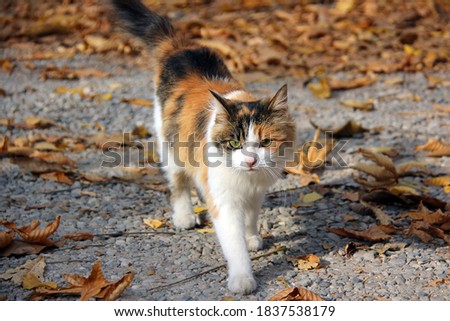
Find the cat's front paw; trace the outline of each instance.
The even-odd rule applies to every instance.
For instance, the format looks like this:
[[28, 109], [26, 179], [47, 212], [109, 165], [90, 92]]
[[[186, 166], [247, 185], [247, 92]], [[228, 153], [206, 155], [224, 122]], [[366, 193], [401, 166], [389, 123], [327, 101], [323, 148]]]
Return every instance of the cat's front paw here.
[[172, 216], [173, 223], [176, 228], [185, 229], [190, 229], [194, 228], [197, 222], [197, 217], [194, 213], [190, 212], [186, 213], [174, 213], [173, 218]]
[[257, 251], [262, 249], [263, 247], [263, 241], [260, 235], [254, 235], [252, 236], [251, 236], [246, 239], [248, 251]]
[[253, 276], [248, 274], [244, 274], [242, 275], [230, 276], [228, 282], [228, 288], [231, 292], [239, 294], [243, 294], [245, 295], [249, 294], [255, 290], [257, 286], [257, 284]]

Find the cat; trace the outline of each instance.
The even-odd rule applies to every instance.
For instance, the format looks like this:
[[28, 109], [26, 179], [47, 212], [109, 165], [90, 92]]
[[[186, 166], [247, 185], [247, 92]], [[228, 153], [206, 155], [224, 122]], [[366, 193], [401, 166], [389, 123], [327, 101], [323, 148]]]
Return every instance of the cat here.
[[271, 98], [259, 99], [247, 91], [234, 79], [221, 56], [213, 50], [186, 39], [176, 31], [170, 22], [149, 9], [138, 0], [111, 0], [114, 10], [127, 31], [141, 39], [153, 53], [155, 75], [154, 106], [154, 127], [157, 137], [159, 154], [169, 183], [173, 225], [177, 228], [192, 229], [198, 221], [191, 204], [191, 188], [193, 183], [205, 201], [228, 267], [228, 289], [233, 293], [248, 294], [256, 290], [257, 284], [253, 275], [248, 251], [261, 250], [263, 242], [258, 230], [258, 217], [267, 190], [281, 176], [285, 162], [292, 159], [295, 136], [295, 124], [288, 109], [286, 84]]

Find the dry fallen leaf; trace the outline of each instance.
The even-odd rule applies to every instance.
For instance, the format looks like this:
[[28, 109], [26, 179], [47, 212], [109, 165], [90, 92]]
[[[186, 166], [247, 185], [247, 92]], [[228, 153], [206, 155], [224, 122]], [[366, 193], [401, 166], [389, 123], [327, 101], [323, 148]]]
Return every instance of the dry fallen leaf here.
[[154, 106], [152, 105], [154, 104], [150, 101], [145, 99], [139, 98], [122, 98], [122, 102], [128, 103], [134, 105], [150, 107]]
[[0, 231], [0, 249], [6, 248], [6, 247], [10, 245], [14, 237], [15, 232], [11, 230], [9, 231]]
[[314, 95], [318, 98], [322, 99], [326, 99], [331, 97], [331, 88], [328, 82], [328, 78], [321, 78], [319, 81], [315, 82], [309, 82], [308, 87]]
[[37, 258], [28, 260], [23, 264], [14, 268], [9, 269], [0, 275], [0, 279], [5, 280], [11, 280], [14, 284], [18, 285], [22, 285], [24, 277], [31, 272], [38, 280], [43, 280], [43, 277], [46, 264], [44, 256], [38, 256]]
[[40, 117], [30, 116], [29, 117], [25, 117], [24, 120], [25, 125], [32, 129], [44, 129], [49, 128], [54, 126], [58, 126], [56, 122], [50, 119]]
[[69, 286], [70, 287], [64, 288], [52, 289], [45, 287], [40, 287], [36, 289], [36, 294], [42, 296], [60, 294], [71, 294], [80, 295], [80, 300], [84, 301], [93, 298], [97, 298], [105, 300], [116, 300], [131, 283], [134, 277], [134, 273], [127, 274], [116, 282], [108, 282], [103, 275], [101, 268], [101, 262], [97, 261], [93, 266], [90, 274], [87, 278], [76, 274], [62, 274]]
[[296, 288], [287, 288], [279, 292], [268, 299], [267, 301], [323, 301], [323, 299], [317, 294], [311, 291], [304, 288], [298, 287], [294, 287]]
[[321, 262], [319, 257], [314, 254], [308, 254], [308, 255], [290, 259], [291, 262], [300, 270], [308, 270], [321, 268], [322, 266]]
[[70, 186], [74, 184], [73, 183], [72, 181], [65, 173], [61, 172], [50, 172], [48, 173], [44, 173], [40, 175], [41, 178], [47, 180], [51, 180], [66, 184]]
[[65, 234], [61, 236], [65, 239], [69, 239], [75, 241], [79, 241], [92, 240], [94, 239], [94, 235], [90, 232], [75, 232], [77, 233]]
[[370, 160], [376, 164], [361, 163], [351, 167], [372, 176], [376, 180], [370, 180], [363, 178], [354, 178], [355, 181], [360, 184], [372, 187], [389, 187], [398, 184], [398, 177], [396, 169], [392, 160], [387, 156], [383, 154], [373, 152], [367, 149], [361, 149], [357, 150], [362, 153], [364, 157]]
[[445, 144], [439, 140], [431, 139], [425, 144], [416, 147], [416, 150], [422, 150], [429, 151], [428, 156], [436, 157], [443, 156], [450, 156], [450, 145]]
[[102, 71], [98, 69], [92, 68], [86, 68], [76, 69], [70, 68], [66, 66], [61, 67], [51, 66], [47, 66], [41, 73], [41, 77], [43, 80], [50, 79], [77, 80], [75, 79], [94, 77], [102, 78], [109, 77], [110, 73]]
[[413, 221], [409, 227], [405, 232], [405, 235], [409, 237], [414, 235], [420, 238], [424, 243], [428, 243], [434, 238], [441, 238], [450, 245], [450, 236], [445, 233], [442, 229], [424, 221]]
[[145, 224], [151, 227], [151, 228], [156, 229], [163, 227], [165, 223], [164, 221], [153, 219], [144, 218], [143, 220], [144, 224]]
[[349, 120], [340, 126], [335, 128], [325, 128], [318, 125], [314, 123], [314, 122], [310, 120], [310, 122], [314, 128], [319, 129], [323, 132], [332, 134], [334, 136], [339, 138], [342, 137], [351, 137], [357, 134], [369, 131], [369, 130], [363, 127], [355, 121], [353, 120]]
[[304, 194], [301, 200], [301, 201], [305, 203], [309, 203], [317, 201], [323, 199], [323, 196], [320, 194], [316, 192], [311, 192], [313, 193]]
[[41, 287], [45, 287], [55, 289], [57, 288], [57, 283], [52, 281], [48, 282], [44, 282], [39, 279], [36, 275], [30, 272], [23, 277], [23, 281], [22, 285], [24, 289], [29, 290], [30, 290]]
[[372, 111], [375, 109], [374, 98], [370, 98], [362, 101], [353, 99], [339, 101], [344, 106], [363, 111]]
[[65, 155], [61, 153], [49, 152], [45, 152], [35, 151], [28, 156], [32, 158], [37, 158], [42, 160], [48, 163], [53, 163], [62, 165], [66, 165], [72, 167], [75, 165], [75, 162], [71, 159]]
[[382, 241], [391, 238], [390, 234], [395, 232], [399, 232], [400, 230], [391, 226], [383, 225], [373, 225], [368, 228], [364, 230], [355, 230], [343, 228], [328, 228], [333, 233], [345, 237], [354, 238], [374, 242]]
[[450, 184], [450, 175], [445, 175], [441, 176], [432, 178], [428, 178], [424, 180], [424, 184], [428, 185], [429, 186], [449, 186]]
[[370, 204], [362, 200], [360, 200], [361, 205], [362, 205], [369, 209], [373, 214], [377, 220], [378, 223], [382, 225], [388, 225], [392, 223], [393, 221], [391, 217], [378, 207], [370, 205]]
[[40, 222], [38, 221], [34, 221], [29, 225], [17, 228], [15, 223], [5, 221], [1, 221], [1, 224], [7, 228], [17, 233], [24, 240], [30, 243], [34, 243], [49, 246], [56, 244], [51, 240], [49, 238], [57, 229], [59, 225], [61, 216], [56, 216], [55, 221], [48, 223], [46, 227], [41, 229], [39, 228]]

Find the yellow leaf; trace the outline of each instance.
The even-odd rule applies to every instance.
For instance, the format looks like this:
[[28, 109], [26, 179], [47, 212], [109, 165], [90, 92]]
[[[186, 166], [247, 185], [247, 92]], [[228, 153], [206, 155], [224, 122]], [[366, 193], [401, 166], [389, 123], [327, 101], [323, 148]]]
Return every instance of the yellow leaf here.
[[326, 78], [321, 78], [318, 82], [314, 83], [312, 83], [312, 82], [308, 84], [308, 87], [314, 95], [318, 98], [322, 99], [326, 99], [331, 97], [331, 88], [329, 84], [328, 83], [328, 79]]
[[204, 207], [198, 206], [200, 207], [194, 207], [194, 209], [193, 209], [195, 214], [201, 214], [199, 213], [205, 212], [208, 210], [206, 209], [208, 208]]
[[392, 86], [402, 84], [404, 82], [404, 78], [401, 76], [395, 76], [384, 80], [384, 83], [387, 85]]
[[323, 196], [316, 192], [312, 192], [312, 193], [305, 194], [302, 198], [302, 202], [307, 203], [309, 203], [317, 201], [323, 198]]
[[348, 13], [354, 8], [355, 4], [355, 0], [338, 0], [336, 4], [336, 8], [339, 13], [342, 14], [346, 14]]
[[374, 100], [373, 98], [371, 98], [361, 101], [352, 99], [340, 101], [340, 103], [344, 106], [356, 109], [363, 111], [371, 111], [375, 109]]
[[29, 290], [34, 289], [40, 287], [46, 287], [50, 288], [55, 289], [58, 287], [56, 283], [52, 281], [48, 282], [41, 282], [38, 278], [37, 276], [30, 272], [25, 275], [22, 281], [23, 281], [22, 285], [25, 289]]
[[160, 220], [152, 219], [145, 218], [143, 221], [144, 221], [144, 225], [145, 224], [153, 228], [153, 229], [157, 229], [162, 227], [164, 226], [164, 222]]
[[138, 98], [124, 98], [123, 97], [122, 102], [128, 103], [134, 105], [144, 106], [151, 107], [153, 106], [153, 103], [150, 101], [144, 99]]
[[397, 185], [392, 187], [388, 190], [392, 193], [396, 195], [418, 195], [421, 193], [418, 193], [414, 188], [407, 186]]
[[404, 44], [404, 50], [407, 55], [420, 56], [422, 52], [422, 50], [415, 49], [415, 48], [411, 46], [406, 44], [405, 46]]
[[215, 229], [211, 228], [199, 228], [201, 229], [196, 229], [197, 232], [205, 234], [214, 233], [215, 233]]
[[320, 258], [314, 254], [307, 254], [309, 255], [298, 257], [294, 263], [299, 270], [309, 270], [321, 268], [322, 266], [320, 263]]
[[443, 175], [445, 176], [441, 176], [432, 178], [428, 178], [424, 180], [424, 183], [429, 186], [449, 186], [450, 184], [450, 175]]

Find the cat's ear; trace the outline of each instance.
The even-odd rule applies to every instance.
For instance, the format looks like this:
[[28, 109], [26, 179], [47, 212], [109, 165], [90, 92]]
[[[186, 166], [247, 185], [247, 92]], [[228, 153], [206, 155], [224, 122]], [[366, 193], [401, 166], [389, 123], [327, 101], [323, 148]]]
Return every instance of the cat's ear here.
[[219, 104], [221, 108], [221, 110], [228, 112], [229, 112], [230, 101], [222, 96], [216, 92], [212, 90], [209, 90], [210, 92], [214, 97]]
[[285, 83], [270, 100], [268, 105], [270, 109], [274, 110], [287, 111], [288, 107], [287, 86]]

